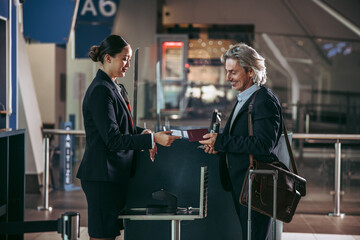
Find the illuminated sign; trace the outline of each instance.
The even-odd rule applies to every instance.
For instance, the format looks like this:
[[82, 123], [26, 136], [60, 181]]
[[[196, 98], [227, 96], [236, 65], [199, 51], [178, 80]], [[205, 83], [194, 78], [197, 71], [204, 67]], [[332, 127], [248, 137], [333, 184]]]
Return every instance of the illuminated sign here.
[[163, 44], [163, 48], [172, 47], [182, 47], [184, 43], [182, 42], [164, 42]]
[[164, 41], [162, 44], [162, 70], [161, 75], [162, 73], [162, 79], [171, 80], [183, 80], [184, 76], [184, 70], [183, 66], [184, 58], [184, 53], [183, 48], [184, 46], [184, 42], [178, 41]]

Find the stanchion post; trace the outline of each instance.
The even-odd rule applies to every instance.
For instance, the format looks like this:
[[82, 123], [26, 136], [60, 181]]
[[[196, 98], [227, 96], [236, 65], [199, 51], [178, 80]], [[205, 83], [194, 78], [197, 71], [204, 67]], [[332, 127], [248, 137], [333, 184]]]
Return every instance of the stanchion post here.
[[330, 216], [340, 217], [342, 218], [346, 215], [344, 213], [340, 213], [340, 205], [341, 185], [341, 144], [339, 140], [339, 138], [335, 144], [335, 176], [334, 181], [335, 179], [334, 186], [335, 184], [334, 204], [334, 211], [333, 213], [329, 213], [329, 217]]
[[63, 240], [76, 240], [80, 238], [80, 214], [76, 212], [67, 212], [63, 214], [62, 214], [60, 227], [59, 232], [61, 235]]
[[273, 191], [273, 210], [272, 227], [272, 239], [274, 239], [275, 240], [277, 235], [276, 228], [277, 209], [277, 187], [278, 175], [278, 171], [276, 170], [273, 174], [273, 184], [274, 182]]
[[247, 236], [247, 240], [251, 240], [251, 231], [252, 233], [251, 224], [251, 210], [252, 194], [252, 178], [253, 170], [251, 169], [249, 170], [248, 187], [249, 191], [248, 196], [248, 219]]
[[172, 220], [171, 223], [171, 240], [180, 240], [180, 220]]
[[43, 188], [44, 202], [44, 206], [38, 206], [37, 210], [45, 210], [52, 211], [52, 207], [49, 207], [49, 144], [50, 140], [48, 135], [45, 135], [43, 141], [43, 160], [44, 164], [43, 179]]

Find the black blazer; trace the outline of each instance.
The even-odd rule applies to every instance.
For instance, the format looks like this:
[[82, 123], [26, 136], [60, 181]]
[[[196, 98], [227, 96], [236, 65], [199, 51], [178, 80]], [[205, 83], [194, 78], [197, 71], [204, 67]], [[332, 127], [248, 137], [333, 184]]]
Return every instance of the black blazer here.
[[114, 83], [106, 73], [99, 69], [97, 74], [88, 88], [84, 98], [82, 108], [86, 137], [86, 145], [84, 155], [77, 174], [77, 177], [83, 180], [96, 181], [104, 181], [119, 182], [128, 180], [135, 163], [134, 150], [152, 149], [152, 145], [151, 134], [138, 135], [144, 129], [136, 127], [132, 127], [131, 120], [132, 116], [129, 112]]
[[[220, 173], [221, 181], [225, 190], [233, 190], [237, 197], [239, 197], [245, 175], [249, 166], [249, 154], [252, 153], [255, 159], [262, 161], [272, 161], [277, 160], [278, 142], [282, 133], [282, 119], [280, 102], [269, 88], [261, 87], [255, 99], [252, 112], [253, 130], [253, 136], [250, 137], [248, 131], [248, 107], [252, 99], [253, 95], [247, 100], [238, 113], [233, 123], [231, 130], [229, 129], [234, 110], [234, 108], [227, 122], [222, 134], [218, 134], [214, 147], [219, 152], [220, 162]], [[226, 156], [228, 160], [228, 164], [226, 164]]]

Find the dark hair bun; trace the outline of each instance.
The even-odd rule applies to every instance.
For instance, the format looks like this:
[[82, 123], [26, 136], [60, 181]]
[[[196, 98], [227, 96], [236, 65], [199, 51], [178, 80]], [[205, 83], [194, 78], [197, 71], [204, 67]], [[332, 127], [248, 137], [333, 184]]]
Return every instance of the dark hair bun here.
[[94, 62], [98, 62], [99, 60], [103, 65], [104, 63], [104, 58], [107, 54], [112, 57], [113, 57], [117, 56], [115, 55], [121, 52], [125, 46], [129, 45], [121, 36], [115, 35], [110, 35], [105, 39], [101, 42], [99, 46], [92, 46], [90, 49], [89, 56]]
[[100, 61], [99, 52], [99, 46], [92, 46], [88, 55], [89, 55], [90, 58], [95, 62], [96, 62]]

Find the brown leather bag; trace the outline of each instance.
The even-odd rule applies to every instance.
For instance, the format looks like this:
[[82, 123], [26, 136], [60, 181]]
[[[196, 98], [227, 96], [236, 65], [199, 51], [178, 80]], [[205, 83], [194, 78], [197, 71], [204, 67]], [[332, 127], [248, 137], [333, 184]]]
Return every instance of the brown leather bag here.
[[[306, 195], [306, 180], [298, 175], [297, 167], [294, 159], [285, 124], [283, 119], [283, 131], [292, 166], [293, 172], [292, 172], [282, 163], [278, 161], [270, 162], [272, 163], [255, 160], [252, 154], [250, 154], [250, 162], [249, 169], [259, 170], [277, 170], [278, 174], [277, 187], [276, 219], [287, 223], [291, 221], [301, 197]], [[252, 182], [251, 193], [252, 191], [251, 209], [259, 212], [265, 215], [272, 217], [273, 213], [273, 175], [263, 175], [257, 174], [252, 176]], [[249, 183], [248, 178], [249, 170], [244, 180], [239, 200], [240, 204], [248, 207], [248, 203]], [[248, 114], [249, 136], [253, 136], [251, 113], [256, 94], [255, 93], [249, 106]]]

